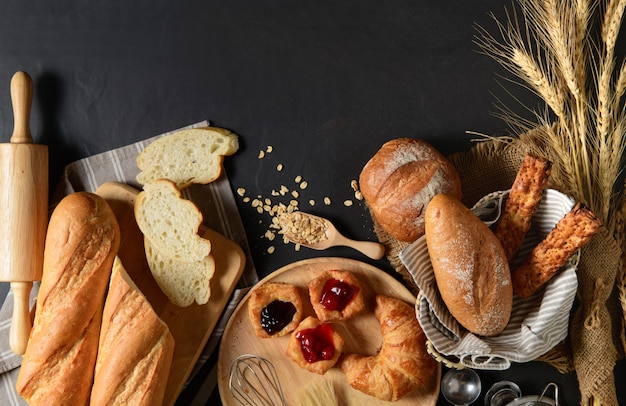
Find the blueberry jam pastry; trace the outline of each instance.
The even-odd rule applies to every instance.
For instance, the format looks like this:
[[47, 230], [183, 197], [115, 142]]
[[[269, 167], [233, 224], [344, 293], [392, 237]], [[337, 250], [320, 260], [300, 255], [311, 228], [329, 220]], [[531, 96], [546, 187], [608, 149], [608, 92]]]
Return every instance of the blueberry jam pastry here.
[[311, 303], [316, 314], [319, 319], [324, 322], [329, 321], [343, 321], [353, 316], [363, 310], [364, 306], [363, 294], [361, 286], [356, 277], [351, 273], [347, 271], [333, 270], [328, 270], [318, 277], [310, 281], [308, 285]]
[[253, 327], [256, 336], [263, 338], [276, 337], [283, 336], [293, 331], [298, 325], [302, 319], [303, 312], [302, 307], [302, 300], [296, 286], [285, 283], [275, 282], [269, 282], [259, 287], [252, 291], [248, 304], [248, 315]]
[[334, 329], [330, 323], [325, 323], [312, 316], [307, 316], [298, 326], [295, 331], [291, 333], [290, 339], [286, 351], [286, 355], [297, 364], [304, 369], [318, 374], [323, 375], [337, 363], [343, 349], [343, 339]]

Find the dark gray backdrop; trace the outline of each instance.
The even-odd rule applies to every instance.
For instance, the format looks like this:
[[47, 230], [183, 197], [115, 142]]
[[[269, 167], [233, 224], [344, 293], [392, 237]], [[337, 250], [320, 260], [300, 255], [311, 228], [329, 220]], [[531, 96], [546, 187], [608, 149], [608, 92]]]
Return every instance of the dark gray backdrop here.
[[[469, 149], [472, 137], [466, 131], [495, 135], [506, 134], [506, 126], [492, 115], [496, 98], [506, 96], [494, 80], [501, 70], [490, 58], [479, 54], [473, 42], [476, 24], [495, 29], [488, 12], [503, 16], [503, 3], [497, 0], [420, 2], [412, 0], [370, 1], [261, 2], [244, 0], [218, 1], [39, 1], [3, 0], [0, 5], [0, 139], [8, 142], [13, 123], [9, 92], [10, 78], [16, 70], [25, 70], [34, 78], [35, 94], [31, 124], [36, 141], [50, 145], [51, 185], [55, 185], [63, 166], [74, 160], [127, 144], [205, 119], [240, 134], [241, 150], [225, 164], [234, 190], [243, 186], [249, 193], [269, 195], [271, 190], [301, 174], [309, 183], [309, 196], [334, 198], [331, 206], [316, 205], [316, 212], [331, 217], [348, 236], [374, 239], [371, 222], [361, 203], [347, 209], [341, 202], [352, 197], [349, 183], [385, 140], [404, 136], [424, 138], [446, 154]], [[270, 243], [262, 237], [266, 227], [255, 210], [238, 198], [256, 266], [262, 276], [292, 261], [318, 255], [342, 255], [368, 261], [353, 252], [339, 249], [321, 253], [280, 248], [272, 256], [265, 251]], [[574, 375], [562, 376], [541, 364], [515, 366], [505, 373], [482, 373], [485, 391], [496, 379], [504, 378], [518, 382], [526, 394], [537, 394], [550, 380], [559, 383], [566, 405], [580, 402]], [[256, 156], [270, 144], [275, 151], [262, 161]], [[182, 396], [181, 405], [190, 399], [198, 381]], [[286, 168], [279, 174], [275, 168], [279, 162]], [[624, 365], [619, 366], [618, 377], [624, 378]], [[389, 270], [385, 260], [374, 264]], [[626, 403], [626, 396], [621, 388], [621, 400]], [[535, 100], [525, 95], [531, 106]]]

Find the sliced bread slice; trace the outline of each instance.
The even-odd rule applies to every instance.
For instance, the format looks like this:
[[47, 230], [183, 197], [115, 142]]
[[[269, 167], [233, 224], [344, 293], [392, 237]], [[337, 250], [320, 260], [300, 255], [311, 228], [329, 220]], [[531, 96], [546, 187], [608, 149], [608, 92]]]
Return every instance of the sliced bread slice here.
[[206, 184], [215, 180], [219, 177], [222, 171], [223, 157], [234, 154], [239, 149], [238, 136], [228, 130], [215, 127], [204, 127], [202, 128], [180, 130], [157, 139], [151, 143], [139, 153], [136, 162], [141, 172], [137, 175], [136, 179], [140, 184], [144, 185], [160, 178], [166, 178], [175, 182], [178, 188], [182, 189], [192, 184]]
[[145, 237], [145, 251], [148, 265], [155, 280], [162, 291], [174, 305], [181, 307], [186, 307], [190, 305], [195, 301], [197, 304], [202, 305], [207, 303], [211, 294], [210, 283], [215, 271], [215, 262], [214, 257], [210, 254], [199, 261], [188, 262], [176, 260], [165, 255], [152, 245], [149, 240]]
[[202, 214], [196, 205], [191, 201], [183, 198], [181, 192], [172, 181], [165, 179], [159, 179], [144, 185], [144, 190], [137, 195], [134, 207], [135, 217], [138, 225], [145, 237], [149, 239], [152, 244], [169, 257], [182, 261], [190, 262], [199, 261], [209, 255], [211, 248], [211, 241], [198, 235], [198, 230], [203, 219]]

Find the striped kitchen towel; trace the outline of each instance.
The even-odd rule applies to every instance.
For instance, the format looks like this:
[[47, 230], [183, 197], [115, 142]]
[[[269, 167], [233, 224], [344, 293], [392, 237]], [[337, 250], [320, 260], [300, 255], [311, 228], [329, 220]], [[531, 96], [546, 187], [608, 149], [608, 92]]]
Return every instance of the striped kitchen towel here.
[[[425, 239], [423, 236], [401, 252], [400, 258], [420, 290], [416, 305], [419, 322], [437, 355], [453, 364], [458, 363], [470, 368], [490, 370], [503, 370], [509, 368], [511, 362], [528, 362], [546, 353], [567, 336], [570, 311], [577, 291], [576, 256], [570, 260], [553, 279], [531, 297], [522, 299], [514, 295], [512, 315], [503, 333], [493, 337], [477, 336], [463, 328], [449, 312], [438, 291]], [[574, 201], [569, 197], [553, 189], [544, 191], [544, 196], [533, 218], [532, 225], [517, 256], [518, 260], [524, 258], [553, 229], [556, 224], [574, 205]], [[492, 193], [479, 201], [471, 210], [488, 225], [497, 221], [509, 191]]]
[[[195, 374], [217, 349], [220, 338], [230, 315], [246, 291], [259, 280], [251, 258], [246, 235], [227, 174], [224, 171], [221, 177], [208, 185], [201, 185], [202, 193], [195, 193], [193, 199], [203, 213], [205, 221], [205, 225], [222, 234], [241, 246], [246, 256], [246, 264], [243, 274], [231, 299], [207, 343], [189, 379], [193, 379]], [[122, 182], [140, 188], [135, 178], [139, 171], [136, 165], [136, 158], [139, 152], [162, 134], [136, 143], [89, 157], [72, 163], [66, 167], [61, 180], [54, 193], [50, 206], [51, 211], [57, 202], [66, 195], [78, 191], [94, 192], [102, 183], [113, 181]], [[26, 402], [15, 392], [15, 384], [22, 358], [12, 353], [9, 344], [9, 330], [13, 304], [12, 296], [9, 292], [0, 312], [0, 405], [26, 405]], [[185, 128], [201, 127], [210, 125], [208, 120], [191, 125]], [[37, 290], [37, 284], [31, 294], [33, 301]]]

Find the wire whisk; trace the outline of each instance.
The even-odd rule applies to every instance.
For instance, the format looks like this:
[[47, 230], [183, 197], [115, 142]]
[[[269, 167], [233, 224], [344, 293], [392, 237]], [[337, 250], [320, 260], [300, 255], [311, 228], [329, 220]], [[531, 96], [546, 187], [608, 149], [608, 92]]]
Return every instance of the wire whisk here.
[[267, 406], [286, 405], [285, 400], [281, 385], [274, 366], [270, 361], [260, 356], [251, 354], [245, 354], [236, 358], [230, 368], [229, 385], [229, 389], [234, 398], [242, 405], [253, 406]]

